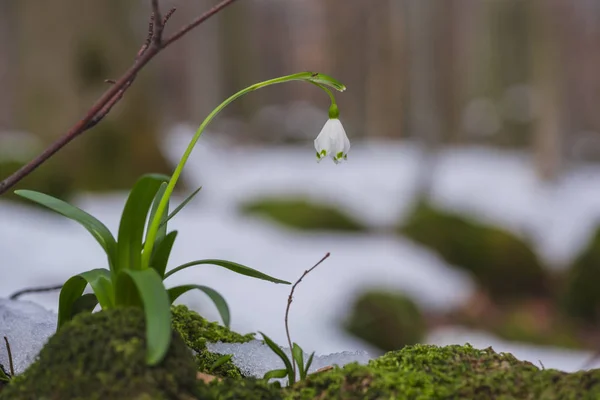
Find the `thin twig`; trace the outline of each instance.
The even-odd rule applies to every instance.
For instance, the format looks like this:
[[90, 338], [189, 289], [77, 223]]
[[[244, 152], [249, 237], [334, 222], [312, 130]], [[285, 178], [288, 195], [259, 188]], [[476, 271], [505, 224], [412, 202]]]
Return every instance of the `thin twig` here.
[[158, 0], [151, 0], [152, 10], [152, 14], [154, 18], [154, 25], [153, 40], [156, 46], [160, 46], [162, 39], [162, 34], [164, 27]]
[[[305, 270], [301, 277], [295, 282], [291, 289], [290, 294], [288, 298], [285, 316], [285, 326], [288, 343], [291, 352], [293, 353], [292, 343], [289, 328], [288, 320], [290, 308], [293, 300], [293, 295], [296, 287], [303, 279], [307, 275], [317, 267], [329, 257], [330, 253], [328, 252], [324, 257], [311, 268], [309, 270]], [[296, 376], [296, 363], [294, 358], [292, 356], [292, 362], [293, 366], [294, 376]]]
[[175, 6], [174, 8], [173, 6], [165, 15], [163, 18], [162, 22], [163, 26], [166, 25], [166, 24], [171, 17], [174, 13], [176, 10]]
[[4, 338], [8, 355], [9, 363], [9, 367], [11, 376], [14, 377], [15, 375], [13, 360], [11, 349], [8, 339], [5, 335]]
[[63, 285], [53, 285], [55, 286], [41, 287], [27, 288], [16, 292], [9, 296], [10, 301], [11, 300], [16, 300], [21, 296], [25, 294], [32, 293], [38, 293], [47, 292], [61, 290]]
[[204, 14], [199, 17], [186, 26], [182, 28], [177, 32], [162, 42], [162, 49], [169, 45], [176, 41], [209, 18], [231, 4], [237, 0], [224, 0], [219, 3], [212, 8]]
[[[205, 21], [237, 0], [222, 0], [222, 1], [181, 29], [176, 33], [158, 45], [147, 47], [138, 56], [133, 64], [93, 105], [86, 113], [85, 116], [35, 158], [10, 176], [0, 182], [0, 195], [6, 192], [78, 136], [101, 121], [117, 102], [122, 98], [124, 93], [131, 85], [138, 72], [152, 59], [165, 48]], [[171, 10], [165, 17], [172, 15], [175, 10]]]

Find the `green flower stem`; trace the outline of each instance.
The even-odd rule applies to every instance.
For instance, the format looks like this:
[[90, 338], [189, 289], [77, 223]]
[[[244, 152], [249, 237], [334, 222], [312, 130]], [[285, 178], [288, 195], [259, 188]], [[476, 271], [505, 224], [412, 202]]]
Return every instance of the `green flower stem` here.
[[261, 88], [272, 85], [296, 80], [309, 82], [315, 84], [327, 92], [332, 101], [335, 105], [335, 99], [331, 91], [327, 89], [324, 85], [330, 86], [337, 90], [341, 91], [345, 91], [345, 86], [334, 79], [322, 74], [309, 72], [302, 72], [261, 82], [250, 86], [236, 93], [224, 101], [207, 116], [198, 129], [184, 153], [171, 178], [165, 190], [149, 228], [144, 247], [142, 257], [142, 269], [148, 268], [155, 240], [160, 224], [161, 217], [167, 206], [170, 197], [186, 163], [193, 149], [206, 127], [214, 118], [218, 113], [235, 100], [248, 93]]

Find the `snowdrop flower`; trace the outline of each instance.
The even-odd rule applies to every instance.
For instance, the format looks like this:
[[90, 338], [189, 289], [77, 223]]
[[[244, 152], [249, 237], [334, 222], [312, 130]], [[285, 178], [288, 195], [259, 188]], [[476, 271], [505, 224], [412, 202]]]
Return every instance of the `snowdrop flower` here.
[[347, 159], [347, 154], [350, 149], [350, 142], [338, 117], [339, 113], [337, 110], [337, 106], [333, 105], [332, 106], [329, 113], [329, 118], [314, 142], [318, 162], [325, 157], [330, 156], [336, 164]]

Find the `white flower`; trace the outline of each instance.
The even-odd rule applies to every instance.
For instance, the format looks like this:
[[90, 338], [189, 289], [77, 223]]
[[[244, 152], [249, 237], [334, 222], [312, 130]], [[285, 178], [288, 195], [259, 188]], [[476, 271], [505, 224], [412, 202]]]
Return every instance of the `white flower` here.
[[314, 142], [318, 161], [328, 156], [330, 156], [336, 164], [347, 159], [347, 154], [350, 149], [350, 142], [340, 121], [338, 118], [329, 118]]

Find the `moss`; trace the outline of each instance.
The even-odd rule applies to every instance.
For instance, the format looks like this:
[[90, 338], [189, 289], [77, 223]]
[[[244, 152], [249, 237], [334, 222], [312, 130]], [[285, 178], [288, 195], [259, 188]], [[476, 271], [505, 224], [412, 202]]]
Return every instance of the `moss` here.
[[200, 398], [208, 400], [243, 399], [287, 400], [342, 399], [370, 400], [381, 399], [440, 400], [455, 399], [486, 400], [490, 399], [537, 400], [567, 400], [600, 398], [600, 370], [594, 370], [569, 374], [554, 370], [541, 370], [531, 363], [520, 361], [510, 354], [496, 353], [490, 348], [482, 350], [475, 349], [469, 345], [440, 347], [429, 345], [413, 345], [397, 351], [390, 352], [366, 365], [354, 363], [327, 371], [310, 375], [308, 379], [288, 388], [279, 390], [277, 385], [268, 385], [263, 381], [250, 379], [214, 381], [209, 384], [199, 383]]
[[447, 262], [472, 274], [477, 283], [491, 295], [494, 300], [503, 300], [548, 294], [548, 277], [540, 261], [532, 250], [530, 245], [511, 234], [498, 228], [482, 224], [466, 217], [437, 209], [425, 203], [420, 203], [405, 224], [399, 228], [399, 232], [412, 240], [430, 248], [435, 251]]
[[370, 362], [368, 366], [362, 366], [355, 363], [323, 373], [317, 374], [287, 390], [286, 399], [409, 399], [469, 399], [473, 400], [484, 399], [594, 399], [600, 397], [600, 370], [570, 374], [554, 370], [540, 370], [531, 363], [519, 361], [509, 354], [495, 353], [492, 349], [478, 350], [468, 345], [440, 347], [427, 345], [416, 345], [392, 352]]
[[196, 373], [193, 356], [178, 334], [174, 332], [171, 346], [164, 360], [158, 366], [148, 367], [145, 362], [146, 349], [145, 320], [142, 311], [136, 308], [119, 308], [92, 314], [81, 314], [50, 338], [41, 351], [37, 360], [21, 375], [15, 378], [8, 387], [0, 393], [0, 400], [49, 400], [152, 399], [190, 399], [196, 390]]
[[600, 282], [600, 226], [585, 248], [577, 258], [567, 273], [562, 303], [565, 310], [568, 316], [585, 322], [589, 324], [599, 325], [600, 321], [600, 292], [598, 289], [598, 282]]
[[228, 379], [221, 381], [213, 380], [209, 385], [199, 380], [198, 387], [198, 398], [204, 400], [237, 400], [241, 399], [246, 400], [283, 400], [283, 391], [278, 383], [271, 384], [259, 379], [251, 378], [247, 378], [242, 380]]
[[425, 334], [425, 321], [416, 304], [409, 298], [400, 293], [393, 293], [378, 291], [367, 291], [357, 298], [352, 308], [351, 313], [344, 325], [348, 332], [366, 341], [384, 351], [390, 351], [421, 342]]
[[207, 342], [215, 342], [220, 341], [226, 343], [243, 343], [248, 342], [254, 339], [254, 333], [243, 335], [237, 333], [215, 322], [210, 322], [195, 312], [182, 305], [177, 305], [172, 307], [172, 321], [173, 327], [181, 336], [186, 344], [195, 351], [205, 350]]
[[197, 352], [196, 357], [197, 371], [203, 372], [220, 377], [241, 378], [242, 374], [239, 368], [231, 361], [227, 361], [216, 369], [212, 369], [212, 365], [223, 355], [212, 353], [206, 350], [206, 343], [211, 342], [238, 343], [242, 343], [250, 341], [254, 339], [254, 334], [242, 335], [232, 331], [225, 327], [220, 325], [215, 322], [210, 322], [195, 312], [190, 310], [183, 305], [172, 306], [172, 323], [173, 327], [181, 336], [188, 347]]
[[246, 203], [241, 207], [241, 211], [246, 214], [251, 214], [263, 216], [271, 219], [283, 225], [300, 230], [349, 231], [354, 232], [367, 231], [366, 227], [345, 213], [334, 207], [315, 203], [300, 199], [290, 198], [266, 198], [259, 200]]
[[216, 368], [212, 366], [225, 354], [212, 353], [205, 349], [196, 354], [196, 362], [197, 370], [200, 372], [206, 373], [217, 377], [239, 379], [244, 377], [241, 370], [230, 360], [223, 363]]

